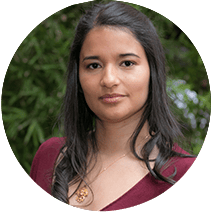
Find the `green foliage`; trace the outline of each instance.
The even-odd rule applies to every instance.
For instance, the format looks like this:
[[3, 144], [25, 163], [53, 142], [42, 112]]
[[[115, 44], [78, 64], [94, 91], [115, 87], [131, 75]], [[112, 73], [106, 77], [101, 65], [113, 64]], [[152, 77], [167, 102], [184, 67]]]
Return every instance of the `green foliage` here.
[[[14, 55], [9, 66], [4, 82], [2, 97], [2, 106], [3, 120], [8, 140], [15, 155], [25, 170], [29, 173], [33, 158], [40, 144], [52, 136], [63, 136], [59, 132], [57, 126], [53, 128], [58, 116], [62, 102], [62, 98], [65, 91], [65, 85], [64, 76], [67, 66], [70, 45], [73, 39], [77, 22], [85, 10], [98, 1], [86, 3], [70, 6], [52, 15], [37, 26], [23, 41]], [[147, 15], [153, 22], [157, 29], [166, 52], [168, 76], [167, 87], [168, 92], [176, 106], [174, 111], [177, 117], [184, 126], [188, 129], [184, 133], [189, 145], [195, 154], [198, 154], [207, 132], [210, 110], [210, 93], [207, 75], [202, 61], [197, 51], [192, 43], [182, 31], [170, 21], [164, 17], [146, 8], [141, 7], [137, 5], [131, 5]], [[195, 98], [198, 100], [194, 100], [187, 95], [188, 91], [195, 92]]]
[[179, 122], [183, 127], [183, 133], [185, 137], [186, 142], [184, 142], [184, 149], [191, 149], [193, 154], [198, 154], [204, 141], [207, 131], [209, 122], [211, 105], [210, 101], [210, 92], [201, 95], [192, 90], [191, 91], [192, 85], [187, 83], [183, 80], [179, 80], [167, 79], [167, 92], [171, 98], [172, 103], [175, 107], [174, 108], [175, 114]]

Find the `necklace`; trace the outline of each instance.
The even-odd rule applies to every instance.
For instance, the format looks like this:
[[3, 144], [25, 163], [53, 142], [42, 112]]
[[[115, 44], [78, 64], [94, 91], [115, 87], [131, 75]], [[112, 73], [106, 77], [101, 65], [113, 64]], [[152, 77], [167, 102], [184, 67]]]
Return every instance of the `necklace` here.
[[[82, 203], [88, 195], [89, 194], [86, 185], [84, 186], [83, 187], [78, 189], [75, 194], [77, 197], [76, 196], [76, 200], [78, 203]], [[131, 152], [127, 152], [129, 153], [124, 154], [118, 158], [106, 167], [102, 169], [102, 170], [96, 177], [96, 178], [104, 172], [110, 167], [123, 158], [128, 154]], [[142, 141], [147, 139], [150, 135], [148, 135], [146, 136], [142, 139]]]

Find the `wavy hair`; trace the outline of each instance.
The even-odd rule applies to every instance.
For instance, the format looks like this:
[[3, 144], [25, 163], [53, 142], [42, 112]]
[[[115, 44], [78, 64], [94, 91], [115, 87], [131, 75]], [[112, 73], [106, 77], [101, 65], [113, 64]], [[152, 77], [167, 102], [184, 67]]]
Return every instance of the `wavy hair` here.
[[[145, 104], [145, 108], [138, 126], [134, 131], [130, 139], [131, 150], [137, 159], [144, 161], [151, 174], [157, 179], [174, 185], [173, 177], [176, 173], [176, 169], [174, 175], [167, 178], [161, 174], [161, 169], [168, 161], [172, 157], [176, 156], [185, 157], [190, 157], [173, 151], [174, 139], [182, 135], [179, 125], [169, 109], [168, 98], [166, 91], [166, 81], [165, 56], [155, 28], [150, 20], [142, 13], [130, 6], [119, 2], [111, 2], [107, 4], [99, 4], [95, 5], [82, 16], [77, 26], [74, 40], [72, 44], [71, 49], [67, 74], [67, 85], [63, 107], [63, 119], [64, 131], [66, 140], [65, 144], [60, 151], [63, 155], [62, 159], [55, 165], [52, 187], [52, 195], [63, 202], [68, 203], [70, 197], [68, 196], [69, 186], [78, 182], [82, 183], [87, 173], [88, 162], [87, 157], [88, 153], [94, 155], [98, 152], [97, 144], [94, 136], [95, 127], [94, 123], [95, 115], [90, 109], [86, 103], [79, 80], [79, 56], [82, 46], [87, 34], [95, 27], [102, 26], [110, 26], [123, 28], [127, 28], [131, 32], [144, 48], [148, 61], [150, 69], [150, 80], [148, 97]], [[135, 144], [140, 131], [147, 120], [151, 137], [143, 147], [140, 153], [135, 152]], [[155, 160], [155, 165], [153, 169], [150, 166], [150, 161], [149, 156], [155, 146], [159, 149], [159, 153]], [[92, 142], [88, 146], [88, 140]], [[76, 191], [72, 191], [72, 196]]]

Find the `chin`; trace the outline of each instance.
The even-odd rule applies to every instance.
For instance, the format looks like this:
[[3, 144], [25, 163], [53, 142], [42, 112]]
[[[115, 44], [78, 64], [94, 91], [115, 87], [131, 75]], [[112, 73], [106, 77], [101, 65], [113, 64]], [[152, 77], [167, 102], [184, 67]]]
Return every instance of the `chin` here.
[[111, 122], [112, 123], [116, 123], [121, 122], [131, 117], [131, 115], [129, 114], [124, 113], [126, 114], [116, 113], [114, 115], [114, 113], [112, 114], [105, 114], [101, 116], [98, 116], [101, 121]]

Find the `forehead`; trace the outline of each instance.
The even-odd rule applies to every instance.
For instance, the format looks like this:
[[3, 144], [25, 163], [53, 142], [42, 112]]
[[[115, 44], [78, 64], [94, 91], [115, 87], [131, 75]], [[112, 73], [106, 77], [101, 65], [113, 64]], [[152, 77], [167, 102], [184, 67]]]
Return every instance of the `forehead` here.
[[117, 54], [129, 52], [142, 53], [143, 55], [144, 51], [143, 48], [139, 42], [129, 30], [125, 28], [111, 27], [96, 27], [90, 31], [86, 37], [84, 42], [80, 53], [80, 57], [84, 57], [88, 55], [96, 54], [101, 55], [105, 55], [109, 54], [111, 56]]

